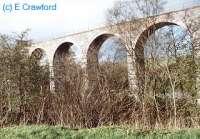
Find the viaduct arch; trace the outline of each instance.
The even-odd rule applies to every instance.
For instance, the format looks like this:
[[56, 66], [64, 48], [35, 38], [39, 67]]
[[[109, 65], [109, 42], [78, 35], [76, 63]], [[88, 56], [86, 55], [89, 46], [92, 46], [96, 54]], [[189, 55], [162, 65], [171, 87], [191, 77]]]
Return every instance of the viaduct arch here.
[[144, 51], [144, 47], [149, 37], [157, 31], [157, 30], [166, 26], [175, 25], [175, 26], [179, 26], [184, 29], [185, 28], [184, 23], [175, 21], [167, 21], [169, 22], [158, 21], [158, 22], [146, 27], [136, 38], [135, 51], [135, 61], [137, 80], [137, 85], [139, 88], [139, 90], [142, 94], [144, 88], [145, 80], [145, 62]]

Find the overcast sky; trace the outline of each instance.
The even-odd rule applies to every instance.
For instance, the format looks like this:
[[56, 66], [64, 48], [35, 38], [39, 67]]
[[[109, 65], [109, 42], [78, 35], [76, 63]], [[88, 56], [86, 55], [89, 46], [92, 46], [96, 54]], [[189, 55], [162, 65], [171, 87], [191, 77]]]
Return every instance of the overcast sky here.
[[[0, 6], [5, 3], [13, 3], [18, 2], [22, 3], [25, 2], [34, 4], [41, 3], [57, 3], [58, 9], [57, 11], [45, 12], [20, 12], [4, 13], [0, 10], [0, 23], [1, 21], [0, 30], [0, 34], [9, 34], [13, 32], [20, 32], [28, 28], [32, 30], [29, 35], [29, 38], [34, 40], [34, 42], [42, 41], [66, 35], [70, 33], [73, 33], [94, 28], [99, 27], [104, 25], [105, 18], [105, 13], [108, 8], [112, 7], [112, 3], [117, 0], [0, 0]], [[200, 5], [200, 0], [168, 0], [168, 2], [166, 5], [166, 9], [170, 10], [171, 9], [176, 10], [174, 9], [179, 9], [197, 5]]]

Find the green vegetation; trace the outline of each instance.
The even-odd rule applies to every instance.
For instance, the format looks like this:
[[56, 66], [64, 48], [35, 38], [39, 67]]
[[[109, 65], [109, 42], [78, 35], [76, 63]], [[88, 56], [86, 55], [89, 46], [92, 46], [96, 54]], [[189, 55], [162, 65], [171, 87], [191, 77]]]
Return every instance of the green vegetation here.
[[134, 130], [130, 128], [120, 127], [107, 127], [103, 128], [87, 129], [76, 130], [68, 129], [61, 127], [40, 126], [18, 126], [20, 127], [16, 127], [6, 128], [0, 129], [0, 139], [199, 139], [200, 137], [200, 129], [192, 129], [182, 130], [172, 131], [168, 130], [150, 131], [134, 131]]

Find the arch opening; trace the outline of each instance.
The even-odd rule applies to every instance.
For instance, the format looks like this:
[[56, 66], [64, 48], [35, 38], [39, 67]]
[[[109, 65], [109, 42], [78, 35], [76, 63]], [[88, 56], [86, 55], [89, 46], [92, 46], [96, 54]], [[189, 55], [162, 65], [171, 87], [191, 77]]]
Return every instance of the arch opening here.
[[107, 86], [108, 89], [118, 90], [119, 89], [127, 89], [128, 85], [128, 79], [127, 58], [127, 54], [126, 49], [123, 45], [121, 40], [117, 37], [111, 34], [105, 34], [98, 36], [91, 44], [88, 51], [87, 56], [87, 68], [89, 83], [89, 88], [91, 88], [95, 90], [100, 86]]
[[[190, 71], [195, 71], [194, 66], [195, 65], [194, 58], [194, 54], [192, 46], [191, 38], [188, 31], [183, 28], [177, 24], [173, 23], [166, 22], [162, 22], [154, 25], [145, 30], [140, 36], [136, 44], [135, 50], [136, 60], [136, 71], [138, 83], [139, 91], [140, 94], [149, 93], [155, 95], [166, 95], [170, 96], [170, 92], [172, 92], [172, 88], [174, 87], [178, 98], [183, 95], [187, 95], [190, 92], [195, 93], [195, 85], [194, 72]], [[174, 86], [171, 86], [173, 82]]]
[[55, 88], [55, 92], [59, 92], [62, 93], [66, 92], [66, 86], [65, 88], [66, 82], [66, 76], [67, 68], [69, 68], [71, 63], [73, 63], [73, 53], [71, 49], [71, 48], [73, 45], [73, 43], [67, 42], [65, 42], [60, 45], [55, 52], [53, 60], [54, 77]]
[[31, 80], [35, 89], [33, 90], [37, 93], [39, 93], [49, 91], [50, 87], [50, 82], [49, 63], [48, 58], [46, 53], [43, 49], [39, 48], [36, 48], [31, 54], [29, 61], [31, 64], [29, 68], [31, 73], [35, 75], [33, 76], [32, 76]]
[[47, 55], [44, 50], [40, 48], [37, 48], [32, 52], [31, 57], [32, 57], [36, 60], [39, 65], [42, 66], [48, 65], [49, 61], [48, 63], [48, 59]]

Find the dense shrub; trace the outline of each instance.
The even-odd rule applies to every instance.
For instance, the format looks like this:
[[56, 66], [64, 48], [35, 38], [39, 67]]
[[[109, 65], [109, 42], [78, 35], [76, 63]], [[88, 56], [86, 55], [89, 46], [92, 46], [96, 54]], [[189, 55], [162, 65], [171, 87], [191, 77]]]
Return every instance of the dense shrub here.
[[[195, 74], [188, 71], [194, 71], [189, 68], [192, 63], [183, 60], [176, 66], [169, 67], [171, 73], [176, 73], [178, 81], [175, 87], [178, 91], [182, 87], [184, 93], [184, 97], [176, 97], [174, 107], [174, 99], [170, 93], [171, 87], [167, 73], [160, 68], [151, 68], [147, 69], [146, 75], [145, 93], [142, 101], [137, 101], [133, 94], [138, 93], [129, 90], [127, 66], [119, 63], [104, 63], [99, 66], [97, 72], [96, 81], [91, 85], [88, 78], [86, 69], [74, 62], [66, 61], [59, 71], [62, 79], [54, 77], [54, 81], [59, 80], [61, 89], [56, 89], [54, 93], [49, 90], [50, 77], [48, 65], [42, 66], [38, 64], [37, 58], [28, 56], [27, 46], [22, 43], [17, 43], [3, 36], [1, 39], [0, 62], [1, 66], [0, 71], [0, 125], [3, 127], [12, 125], [27, 124], [37, 124], [60, 125], [71, 128], [95, 127], [99, 126], [110, 125], [128, 124], [140, 129], [182, 127], [198, 127], [200, 123], [199, 114], [199, 108], [196, 103], [194, 83], [192, 79]], [[186, 69], [187, 74], [180, 74]], [[173, 124], [176, 118], [176, 126]], [[173, 114], [176, 110], [176, 115]], [[185, 69], [180, 69], [182, 67]]]

